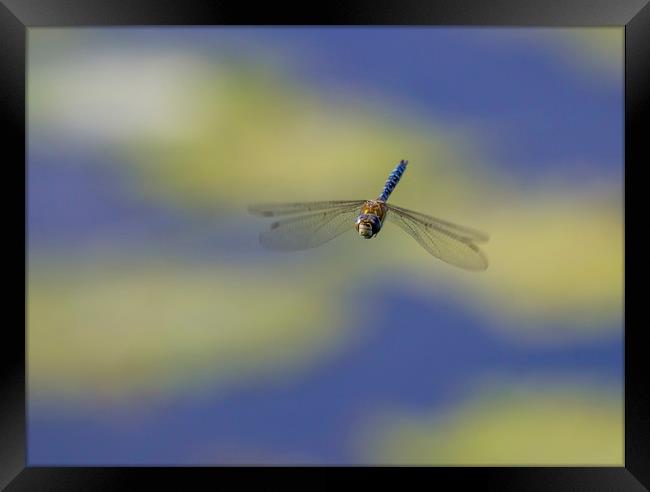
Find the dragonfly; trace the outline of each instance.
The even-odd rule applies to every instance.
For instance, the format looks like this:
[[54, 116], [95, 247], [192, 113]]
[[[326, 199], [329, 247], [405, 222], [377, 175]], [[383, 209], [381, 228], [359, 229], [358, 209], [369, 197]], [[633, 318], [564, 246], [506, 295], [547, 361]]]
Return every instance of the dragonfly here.
[[485, 270], [488, 265], [487, 257], [476, 243], [486, 242], [489, 238], [487, 234], [480, 231], [387, 203], [389, 197], [401, 179], [409, 161], [401, 160], [389, 175], [382, 192], [375, 200], [346, 200], [264, 204], [256, 204], [248, 207], [249, 212], [255, 215], [265, 217], [286, 217], [271, 224], [270, 228], [259, 236], [260, 244], [267, 249], [291, 251], [317, 247], [355, 228], [361, 238], [367, 239], [376, 238], [385, 222], [390, 222], [398, 226], [417, 241], [428, 253], [445, 262], [467, 270]]

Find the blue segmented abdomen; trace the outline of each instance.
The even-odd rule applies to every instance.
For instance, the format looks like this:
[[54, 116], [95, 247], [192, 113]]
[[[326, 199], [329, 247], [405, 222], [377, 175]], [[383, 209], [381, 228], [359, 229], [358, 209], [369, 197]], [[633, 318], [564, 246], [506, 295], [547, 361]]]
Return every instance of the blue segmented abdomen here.
[[382, 193], [377, 199], [381, 201], [386, 201], [395, 188], [402, 176], [409, 161], [405, 160], [401, 160], [400, 162], [390, 174], [386, 182], [384, 189]]

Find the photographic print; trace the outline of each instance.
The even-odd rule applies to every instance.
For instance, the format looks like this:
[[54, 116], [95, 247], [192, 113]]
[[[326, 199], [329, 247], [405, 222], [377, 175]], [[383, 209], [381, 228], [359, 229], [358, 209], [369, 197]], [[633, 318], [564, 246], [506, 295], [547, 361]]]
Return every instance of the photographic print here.
[[623, 323], [624, 27], [150, 27], [33, 27], [27, 31], [27, 297], [26, 308], [28, 466], [403, 465], [458, 466], [624, 466]]

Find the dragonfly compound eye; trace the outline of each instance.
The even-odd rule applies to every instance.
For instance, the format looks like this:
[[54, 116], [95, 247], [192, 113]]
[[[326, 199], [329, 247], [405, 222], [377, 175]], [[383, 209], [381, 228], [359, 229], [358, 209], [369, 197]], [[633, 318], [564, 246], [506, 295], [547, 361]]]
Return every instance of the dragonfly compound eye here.
[[369, 223], [363, 222], [358, 225], [358, 231], [361, 236], [365, 238], [370, 238], [373, 236], [372, 227]]
[[367, 239], [374, 237], [379, 229], [379, 222], [378, 217], [368, 214], [363, 214], [359, 216], [356, 222], [356, 226], [358, 231], [361, 236]]

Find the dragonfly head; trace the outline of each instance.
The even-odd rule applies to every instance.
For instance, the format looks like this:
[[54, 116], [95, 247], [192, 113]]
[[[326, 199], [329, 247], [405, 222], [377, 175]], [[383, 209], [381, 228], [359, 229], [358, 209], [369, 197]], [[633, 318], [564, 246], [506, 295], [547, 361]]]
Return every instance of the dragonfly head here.
[[375, 236], [379, 231], [381, 227], [381, 223], [379, 217], [375, 215], [371, 214], [360, 214], [355, 223], [356, 228], [360, 236], [366, 239], [369, 239]]

